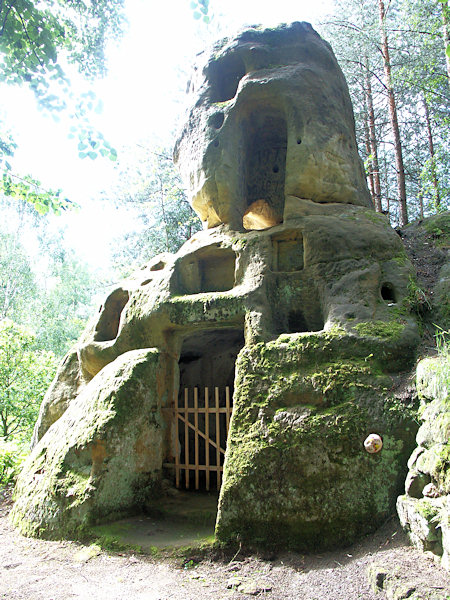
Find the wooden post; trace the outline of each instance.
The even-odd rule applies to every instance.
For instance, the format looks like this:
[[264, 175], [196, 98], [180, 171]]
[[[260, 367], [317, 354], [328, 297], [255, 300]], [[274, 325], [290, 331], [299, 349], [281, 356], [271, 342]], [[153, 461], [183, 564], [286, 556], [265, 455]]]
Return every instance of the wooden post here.
[[206, 473], [205, 471], [206, 477], [206, 490], [209, 491], [210, 489], [210, 475], [209, 452], [210, 448], [209, 441], [209, 394], [208, 387], [205, 387], [205, 434], [206, 438], [205, 443], [205, 459]]
[[229, 427], [231, 411], [230, 402], [230, 390], [228, 386], [227, 385], [225, 389], [226, 399], [226, 435], [228, 436]]
[[220, 427], [219, 396], [219, 388], [215, 386], [215, 398], [216, 420], [216, 456], [217, 478], [217, 490], [221, 489], [220, 488], [221, 482], [220, 461], [221, 463], [220, 452]]
[[198, 430], [199, 432], [198, 425], [198, 389], [196, 386], [194, 389], [194, 425], [195, 429], [194, 433], [195, 437], [195, 489], [198, 490], [199, 488], [199, 435]]
[[188, 388], [185, 388], [184, 408], [185, 424], [185, 486], [187, 490], [189, 487], [189, 461], [190, 463], [189, 456], [189, 434], [188, 417], [189, 419], [188, 410]]
[[176, 488], [179, 489], [180, 485], [180, 454], [179, 431], [179, 422], [178, 399], [178, 395], [174, 400], [174, 404], [173, 411], [174, 409], [175, 427], [175, 460], [176, 482]]

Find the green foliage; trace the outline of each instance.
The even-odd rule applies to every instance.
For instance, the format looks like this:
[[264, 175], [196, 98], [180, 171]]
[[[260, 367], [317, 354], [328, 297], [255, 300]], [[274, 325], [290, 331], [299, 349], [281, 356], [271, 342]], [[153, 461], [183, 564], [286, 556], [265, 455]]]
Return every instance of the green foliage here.
[[192, 0], [190, 3], [191, 8], [193, 11], [193, 15], [194, 19], [199, 20], [201, 19], [204, 23], [209, 24], [211, 20], [211, 17], [209, 13], [209, 0]]
[[114, 255], [116, 266], [122, 274], [126, 274], [158, 254], [164, 252], [175, 252], [197, 231], [201, 230], [201, 223], [189, 204], [178, 173], [167, 149], [156, 148], [151, 150], [142, 145], [137, 153], [130, 155], [131, 165], [119, 165], [121, 173], [121, 187], [113, 192], [117, 203], [128, 208], [136, 217], [138, 226], [134, 232], [125, 236], [121, 243], [116, 243]]
[[36, 301], [36, 313], [35, 328], [38, 346], [53, 352], [59, 357], [63, 356], [78, 339], [93, 311], [92, 299], [99, 286], [100, 282], [90, 271], [87, 264], [78, 259], [73, 250], [64, 248], [63, 240], [57, 236], [42, 241], [43, 248], [50, 259], [46, 275], [45, 287], [40, 288]]
[[16, 318], [24, 312], [29, 304], [29, 300], [36, 292], [36, 284], [35, 277], [32, 271], [31, 265], [23, 247], [15, 235], [8, 233], [0, 232], [0, 320], [7, 317]]
[[13, 437], [28, 437], [31, 433], [43, 397], [56, 371], [56, 360], [53, 353], [35, 349], [35, 335], [29, 330], [16, 324], [7, 318], [0, 322], [0, 436], [6, 441]]
[[24, 445], [16, 440], [5, 441], [3, 438], [0, 438], [0, 487], [9, 484], [14, 483], [17, 476], [20, 470], [21, 466], [27, 455], [28, 451]]
[[443, 212], [424, 220], [423, 225], [425, 229], [434, 239], [437, 246], [446, 246], [450, 245], [450, 212]]
[[[40, 109], [47, 111], [58, 121], [57, 112], [65, 111], [73, 121], [69, 137], [78, 137], [79, 156], [94, 159], [99, 155], [115, 160], [118, 154], [105, 139], [90, 125], [89, 112], [101, 110], [101, 103], [97, 102], [92, 90], [77, 96], [71, 89], [70, 82], [61, 65], [68, 62], [77, 65], [79, 71], [88, 78], [99, 77], [106, 72], [104, 50], [106, 42], [119, 36], [124, 25], [123, 0], [98, 0], [86, 3], [82, 0], [42, 0], [38, 3], [31, 0], [5, 0], [0, 3], [0, 81], [10, 85], [27, 86], [33, 93]], [[57, 213], [71, 206], [69, 201], [61, 197], [61, 191], [43, 190], [38, 180], [28, 175], [13, 174], [9, 160], [14, 154], [15, 145], [10, 134], [0, 120], [0, 189], [4, 194], [30, 201], [42, 215], [50, 210]]]
[[[3, 212], [5, 232], [0, 225], [0, 319], [8, 318], [22, 325], [31, 326], [36, 335], [36, 347], [51, 351], [59, 357], [63, 356], [78, 338], [84, 328], [93, 308], [92, 299], [100, 284], [99, 279], [92, 274], [85, 263], [78, 259], [73, 250], [66, 248], [62, 234], [56, 235], [49, 232], [46, 219], [33, 216], [34, 210], [24, 203], [12, 202], [0, 203]], [[33, 248], [39, 248], [35, 258], [28, 246], [33, 239]]]
[[422, 316], [431, 309], [431, 304], [427, 293], [417, 285], [416, 279], [410, 276], [408, 287], [408, 295], [403, 301], [404, 306], [408, 311], [416, 313], [418, 316]]
[[[385, 3], [386, 11], [384, 26], [388, 37], [393, 91], [397, 107], [408, 202], [408, 213], [412, 218], [423, 217], [449, 205], [450, 199], [450, 172], [448, 168], [450, 113], [450, 94], [444, 48], [448, 44], [443, 37], [443, 13], [448, 11], [447, 3], [434, 0], [404, 0], [394, 3]], [[397, 173], [389, 114], [383, 58], [380, 46], [379, 8], [377, 0], [336, 0], [334, 12], [320, 30], [322, 35], [330, 41], [348, 82], [355, 112], [357, 142], [375, 195], [375, 179], [379, 175], [382, 208], [394, 224], [398, 222]], [[369, 111], [370, 100], [374, 108], [372, 116]]]

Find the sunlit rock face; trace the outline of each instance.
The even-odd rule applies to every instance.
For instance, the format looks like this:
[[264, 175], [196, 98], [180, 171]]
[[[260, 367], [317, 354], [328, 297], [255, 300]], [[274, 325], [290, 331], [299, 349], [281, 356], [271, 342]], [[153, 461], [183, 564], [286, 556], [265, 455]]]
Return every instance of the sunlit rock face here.
[[175, 157], [190, 193], [192, 205], [208, 228], [225, 222], [235, 229], [242, 228], [243, 215], [251, 204], [259, 200], [265, 200], [282, 221], [286, 196], [308, 199], [318, 203], [329, 202], [370, 206], [370, 200], [360, 159], [357, 153], [352, 107], [344, 77], [329, 44], [320, 38], [308, 23], [294, 23], [289, 26], [268, 30], [253, 28], [242, 33], [236, 39], [219, 42], [210, 54], [202, 54], [190, 86], [193, 102], [187, 123], [176, 145]]
[[[343, 77], [329, 47], [306, 23], [265, 31], [253, 29], [218, 47], [216, 53], [197, 74], [197, 100], [177, 148], [179, 162], [190, 180], [194, 206], [208, 225], [175, 253], [155, 257], [108, 296], [76, 345], [63, 362], [43, 402], [35, 431], [34, 447], [17, 484], [13, 520], [24, 533], [45, 536], [73, 535], [99, 520], [164, 501], [164, 489], [174, 485], [173, 471], [163, 470], [179, 451], [171, 408], [184, 387], [230, 387], [233, 393], [233, 412], [227, 444], [216, 531], [221, 540], [308, 549], [328, 548], [349, 542], [372, 529], [390, 515], [405, 478], [406, 462], [416, 435], [413, 406], [395, 392], [398, 375], [411, 365], [418, 337], [416, 323], [410, 312], [409, 284], [413, 271], [400, 240], [384, 216], [372, 212], [356, 149], [351, 108]], [[369, 454], [363, 444], [370, 434], [378, 434], [383, 441], [380, 452]]]

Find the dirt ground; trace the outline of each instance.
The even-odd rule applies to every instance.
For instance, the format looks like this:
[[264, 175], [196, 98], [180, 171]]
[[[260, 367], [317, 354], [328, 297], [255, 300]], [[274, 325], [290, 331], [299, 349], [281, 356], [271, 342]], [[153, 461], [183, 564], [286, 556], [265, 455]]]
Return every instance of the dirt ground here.
[[[151, 556], [129, 552], [111, 552], [69, 541], [47, 541], [25, 538], [16, 532], [7, 518], [11, 505], [10, 496], [0, 499], [0, 598], [11, 600], [129, 600], [204, 600], [241, 599], [254, 597], [272, 600], [376, 600], [410, 598], [428, 600], [448, 600], [450, 596], [450, 583], [448, 574], [430, 559], [409, 546], [397, 520], [393, 518], [375, 533], [354, 546], [330, 553], [307, 555], [289, 553], [267, 556], [245, 555], [237, 550], [235, 555], [208, 557], [202, 556], [194, 550], [182, 557]], [[368, 575], [371, 567], [382, 586], [389, 579], [393, 585], [386, 591], [375, 592], [371, 588]]]

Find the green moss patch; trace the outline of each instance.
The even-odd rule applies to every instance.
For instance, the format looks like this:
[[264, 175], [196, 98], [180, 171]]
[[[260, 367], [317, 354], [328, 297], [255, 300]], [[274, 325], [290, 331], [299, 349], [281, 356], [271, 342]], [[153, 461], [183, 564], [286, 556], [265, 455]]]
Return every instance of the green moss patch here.
[[391, 338], [395, 339], [400, 337], [405, 327], [405, 325], [396, 321], [391, 321], [387, 322], [381, 321], [372, 321], [370, 322], [362, 322], [357, 324], [353, 327], [360, 335], [384, 338]]

